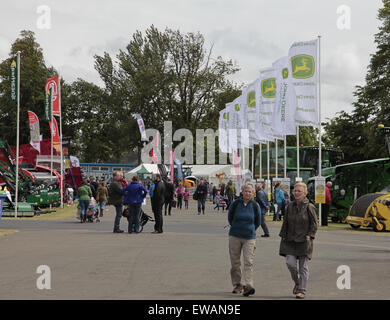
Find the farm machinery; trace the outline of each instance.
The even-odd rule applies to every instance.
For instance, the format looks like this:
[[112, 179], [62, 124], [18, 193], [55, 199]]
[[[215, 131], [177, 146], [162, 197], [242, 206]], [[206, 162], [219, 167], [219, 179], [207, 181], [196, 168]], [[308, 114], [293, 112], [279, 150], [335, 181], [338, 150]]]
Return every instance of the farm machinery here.
[[47, 211], [42, 211], [42, 208], [47, 208], [51, 206], [58, 206], [60, 202], [60, 187], [61, 176], [56, 170], [52, 170], [45, 166], [38, 165], [21, 168], [16, 173], [16, 158], [14, 153], [9, 145], [6, 141], [0, 139], [0, 150], [3, 155], [3, 160], [0, 160], [0, 173], [1, 185], [7, 188], [11, 196], [6, 198], [3, 209], [3, 216], [7, 216], [9, 213], [14, 212], [16, 203], [12, 201], [15, 197], [16, 191], [16, 179], [18, 176], [18, 212], [21, 212], [21, 215], [33, 215], [38, 212], [49, 212]]

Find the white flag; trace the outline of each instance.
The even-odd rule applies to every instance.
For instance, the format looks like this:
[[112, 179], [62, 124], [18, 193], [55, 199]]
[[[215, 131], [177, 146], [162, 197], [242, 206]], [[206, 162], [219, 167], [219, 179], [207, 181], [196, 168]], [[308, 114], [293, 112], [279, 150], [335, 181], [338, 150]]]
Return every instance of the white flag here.
[[219, 124], [218, 135], [219, 147], [221, 151], [222, 152], [226, 153], [230, 153], [229, 145], [228, 140], [228, 130], [229, 114], [226, 109], [224, 109], [220, 111]]
[[249, 136], [247, 128], [247, 115], [246, 110], [243, 105], [242, 95], [240, 96], [233, 101], [233, 102], [226, 104], [226, 108], [229, 112], [230, 117], [229, 128], [229, 145], [231, 149], [235, 151], [241, 149], [245, 147], [249, 147]]
[[145, 129], [144, 122], [141, 115], [140, 114], [136, 114], [134, 115], [137, 121], [139, 128], [141, 136], [141, 141], [148, 141], [148, 139], [146, 135], [146, 131]]
[[318, 125], [317, 85], [317, 72], [318, 68], [317, 61], [317, 50], [318, 40], [314, 40], [310, 41], [293, 43], [289, 50], [289, 58], [291, 65], [292, 79], [296, 94], [297, 100], [297, 105], [295, 117], [297, 126], [310, 126], [317, 127]]
[[263, 131], [269, 138], [266, 140], [273, 141], [273, 130], [272, 132], [273, 124], [272, 122], [273, 118], [273, 111], [275, 106], [276, 88], [276, 82], [275, 73], [274, 69], [270, 68], [265, 70], [261, 72], [260, 81], [260, 99], [259, 97], [260, 105], [260, 120]]
[[276, 79], [276, 100], [273, 115], [273, 131], [275, 136], [282, 137], [285, 135], [295, 135], [296, 133], [295, 115], [296, 107], [296, 97], [294, 88], [292, 84], [291, 69], [288, 57], [287, 56], [277, 60], [272, 64], [275, 71]]

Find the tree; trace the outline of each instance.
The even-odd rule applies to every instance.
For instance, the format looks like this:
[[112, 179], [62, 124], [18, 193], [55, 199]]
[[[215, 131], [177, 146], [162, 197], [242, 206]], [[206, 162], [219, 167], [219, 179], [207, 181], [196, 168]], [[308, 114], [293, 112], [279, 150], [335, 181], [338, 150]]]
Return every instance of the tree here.
[[[46, 83], [45, 79], [54, 76], [55, 72], [54, 68], [45, 66], [42, 49], [35, 39], [35, 34], [31, 31], [22, 30], [20, 34], [21, 37], [16, 39], [11, 47], [10, 58], [4, 60], [0, 65], [0, 125], [1, 137], [6, 140], [13, 146], [16, 141], [16, 116], [17, 110], [15, 102], [11, 101], [10, 96], [10, 86], [9, 77], [10, 59], [16, 55], [17, 51], [21, 51], [20, 90], [20, 143], [29, 143], [30, 139], [28, 116], [27, 110], [35, 112], [40, 119], [43, 119], [44, 111], [44, 88]], [[51, 136], [48, 124], [41, 126], [41, 134], [47, 137]]]
[[337, 116], [325, 125], [326, 134], [330, 141], [335, 145], [339, 145], [345, 153], [346, 158], [350, 161], [357, 161], [383, 157], [388, 156], [383, 137], [377, 134], [375, 129], [380, 123], [390, 127], [390, 97], [389, 93], [390, 75], [390, 71], [388, 67], [390, 64], [390, 44], [388, 40], [390, 37], [390, 0], [383, 0], [383, 8], [379, 9], [378, 18], [383, 24], [379, 27], [379, 31], [375, 36], [375, 42], [377, 49], [376, 53], [371, 56], [370, 62], [365, 79], [366, 83], [364, 86], [356, 86], [354, 94], [356, 100], [353, 104], [354, 109], [350, 115], [345, 112], [338, 113]]

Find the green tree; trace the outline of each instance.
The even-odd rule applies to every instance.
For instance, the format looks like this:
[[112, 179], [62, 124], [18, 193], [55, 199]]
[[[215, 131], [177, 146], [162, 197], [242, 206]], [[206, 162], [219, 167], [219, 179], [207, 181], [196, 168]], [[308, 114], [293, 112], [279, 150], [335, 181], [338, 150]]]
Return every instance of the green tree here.
[[[1, 137], [6, 140], [12, 145], [15, 145], [16, 139], [16, 117], [17, 110], [15, 102], [11, 101], [10, 96], [10, 85], [9, 78], [10, 58], [16, 56], [17, 52], [21, 51], [20, 90], [20, 144], [29, 143], [30, 138], [28, 115], [27, 111], [34, 111], [42, 121], [44, 113], [44, 88], [46, 83], [45, 79], [54, 76], [55, 72], [54, 68], [45, 65], [42, 49], [35, 39], [35, 34], [31, 31], [23, 30], [13, 44], [12, 43], [9, 59], [5, 59], [0, 65], [0, 125]], [[49, 138], [50, 130], [48, 124], [45, 125], [41, 124], [41, 134]]]
[[337, 116], [325, 125], [326, 135], [330, 142], [341, 147], [348, 161], [357, 161], [389, 156], [384, 141], [384, 137], [378, 134], [375, 130], [379, 123], [390, 127], [390, 98], [389, 94], [390, 72], [388, 67], [390, 64], [390, 44], [388, 40], [390, 37], [390, 0], [383, 0], [383, 8], [379, 9], [378, 18], [382, 24], [379, 28], [379, 32], [375, 36], [376, 52], [371, 57], [367, 72], [365, 79], [366, 83], [364, 86], [356, 86], [354, 94], [356, 100], [353, 104], [354, 110], [349, 114], [342, 112], [337, 114]]

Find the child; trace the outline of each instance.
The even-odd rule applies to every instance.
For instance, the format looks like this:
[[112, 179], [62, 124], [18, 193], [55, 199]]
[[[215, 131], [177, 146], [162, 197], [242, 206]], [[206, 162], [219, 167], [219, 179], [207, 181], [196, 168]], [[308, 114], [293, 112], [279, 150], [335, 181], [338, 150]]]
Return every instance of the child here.
[[218, 191], [215, 197], [215, 202], [216, 206], [214, 207], [214, 211], [217, 207], [218, 209], [219, 212], [219, 207], [221, 206], [221, 202], [223, 199], [223, 197], [221, 196], [219, 191]]
[[183, 195], [185, 204], [185, 209], [189, 210], [188, 209], [188, 204], [190, 197], [190, 193], [186, 187]]

